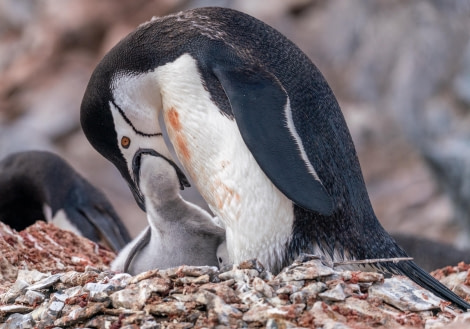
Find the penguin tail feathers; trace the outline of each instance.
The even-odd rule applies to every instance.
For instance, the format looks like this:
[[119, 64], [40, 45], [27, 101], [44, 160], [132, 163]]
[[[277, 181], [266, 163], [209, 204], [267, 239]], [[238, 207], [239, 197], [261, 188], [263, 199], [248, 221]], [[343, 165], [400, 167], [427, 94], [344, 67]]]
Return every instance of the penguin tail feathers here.
[[451, 302], [463, 310], [466, 311], [470, 309], [470, 304], [466, 302], [457, 295], [452, 291], [429, 274], [412, 261], [403, 261], [393, 265], [398, 269], [399, 273], [400, 272], [408, 277], [417, 284], [433, 293], [437, 296], [443, 299]]

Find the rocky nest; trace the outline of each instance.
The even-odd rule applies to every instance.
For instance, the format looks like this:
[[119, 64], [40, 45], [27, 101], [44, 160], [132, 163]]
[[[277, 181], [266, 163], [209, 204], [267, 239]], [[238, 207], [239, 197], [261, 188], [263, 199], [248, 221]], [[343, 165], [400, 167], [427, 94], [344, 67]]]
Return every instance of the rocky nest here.
[[[164, 270], [153, 270], [134, 276], [110, 271], [107, 266], [115, 255], [101, 246], [45, 223], [40, 222], [19, 233], [0, 223], [1, 274], [0, 315], [0, 328], [74, 328], [78, 327], [97, 328], [181, 328], [225, 327], [308, 328], [462, 328], [470, 325], [470, 315], [451, 308], [447, 304], [400, 275], [386, 279], [379, 273], [342, 270], [330, 267], [314, 257], [306, 257], [293, 263], [276, 276], [265, 270], [259, 262], [251, 260], [229, 269], [220, 270], [214, 267], [183, 266]], [[465, 299], [470, 292], [470, 267], [464, 264], [435, 271], [434, 275]]]

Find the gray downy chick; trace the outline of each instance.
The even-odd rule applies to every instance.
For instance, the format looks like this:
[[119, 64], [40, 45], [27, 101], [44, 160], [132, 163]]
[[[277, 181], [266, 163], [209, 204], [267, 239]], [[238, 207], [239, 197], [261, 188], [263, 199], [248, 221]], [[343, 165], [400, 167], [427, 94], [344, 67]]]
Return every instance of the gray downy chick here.
[[228, 257], [226, 245], [221, 243], [225, 240], [225, 230], [216, 225], [209, 213], [197, 206], [184, 200], [179, 193], [180, 181], [174, 166], [162, 156], [143, 154], [141, 158], [139, 178], [139, 184], [145, 198], [145, 205], [149, 226], [145, 229], [130, 243], [122, 250], [110, 266], [113, 270], [126, 272], [133, 275], [156, 268], [163, 269], [183, 265], [201, 265], [218, 266], [218, 256], [225, 261]]

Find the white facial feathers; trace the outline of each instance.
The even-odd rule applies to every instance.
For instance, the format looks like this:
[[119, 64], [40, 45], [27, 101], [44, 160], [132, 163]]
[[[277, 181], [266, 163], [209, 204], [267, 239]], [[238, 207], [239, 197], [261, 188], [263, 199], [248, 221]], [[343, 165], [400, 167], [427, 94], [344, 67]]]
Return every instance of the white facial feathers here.
[[[115, 128], [117, 135], [117, 144], [127, 162], [129, 172], [132, 177], [132, 161], [134, 156], [139, 149], [152, 149], [166, 157], [172, 158], [163, 138], [158, 118], [159, 113], [162, 109], [160, 91], [153, 71], [139, 75], [129, 75], [119, 74], [114, 77], [112, 84], [113, 100], [109, 104], [113, 118]], [[129, 142], [125, 144], [121, 142], [124, 137], [128, 138]]]
[[161, 102], [160, 89], [157, 82], [155, 71], [151, 71], [138, 75], [118, 74], [113, 78], [111, 86], [115, 103], [125, 112], [125, 116], [130, 120], [136, 129], [144, 134], [154, 134], [159, 131], [159, 127], [155, 125], [158, 116], [158, 112], [162, 107]]

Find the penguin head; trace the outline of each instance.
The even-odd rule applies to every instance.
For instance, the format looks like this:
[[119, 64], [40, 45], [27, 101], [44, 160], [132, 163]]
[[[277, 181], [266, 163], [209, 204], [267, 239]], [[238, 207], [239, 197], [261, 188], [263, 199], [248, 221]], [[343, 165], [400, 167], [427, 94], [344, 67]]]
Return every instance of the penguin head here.
[[[130, 45], [124, 40], [108, 53], [98, 65], [93, 74], [86, 89], [81, 106], [81, 122], [82, 128], [88, 140], [95, 149], [115, 165], [128, 184], [139, 206], [145, 211], [144, 198], [138, 183], [142, 153], [155, 153], [171, 159], [170, 152], [164, 141], [158, 115], [163, 107], [159, 87], [149, 58], [130, 58], [136, 52], [129, 52]], [[181, 187], [190, 185], [180, 169], [177, 173], [180, 179]], [[148, 51], [143, 53], [149, 56]]]
[[140, 160], [141, 164], [137, 167], [141, 168], [139, 172], [134, 174], [138, 177], [138, 184], [140, 189], [143, 193], [148, 201], [157, 204], [164, 204], [179, 197], [179, 189], [181, 189], [187, 185], [182, 184], [180, 177], [184, 176], [178, 166], [171, 160], [151, 150], [141, 150]]

